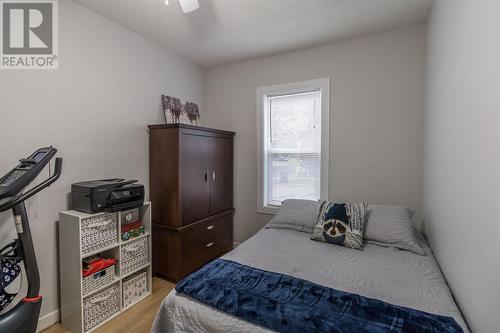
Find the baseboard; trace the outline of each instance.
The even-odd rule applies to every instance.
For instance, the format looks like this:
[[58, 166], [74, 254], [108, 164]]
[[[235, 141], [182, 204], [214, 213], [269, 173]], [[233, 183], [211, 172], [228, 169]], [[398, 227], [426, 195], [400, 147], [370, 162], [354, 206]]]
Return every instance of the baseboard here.
[[233, 249], [239, 246], [241, 243], [235, 242], [233, 242]]
[[40, 318], [39, 319], [37, 328], [37, 332], [39, 332], [59, 322], [60, 318], [60, 312], [61, 311], [57, 310], [55, 311], [50, 313]]

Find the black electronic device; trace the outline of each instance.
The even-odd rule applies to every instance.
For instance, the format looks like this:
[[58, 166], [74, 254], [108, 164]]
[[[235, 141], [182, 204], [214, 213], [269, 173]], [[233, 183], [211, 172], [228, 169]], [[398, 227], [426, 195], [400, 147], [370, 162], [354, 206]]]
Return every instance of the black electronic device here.
[[113, 212], [141, 207], [144, 203], [144, 186], [140, 184], [136, 184], [137, 180], [111, 179], [99, 180], [80, 182], [72, 185], [71, 200], [72, 209], [90, 214], [102, 212]]
[[[10, 277], [6, 280], [2, 275], [11, 268], [18, 265], [22, 260], [24, 265], [26, 278], [28, 284], [26, 296], [15, 306], [0, 316], [0, 333], [36, 333], [42, 298], [39, 294], [40, 278], [30, 228], [29, 221], [24, 202], [53, 183], [60, 177], [62, 170], [62, 158], [56, 158], [54, 173], [50, 177], [39, 184], [23, 192], [41, 172], [58, 151], [53, 146], [39, 149], [27, 158], [20, 160], [20, 164], [0, 179], [0, 213], [12, 209], [18, 237], [15, 241], [0, 250], [0, 281], [9, 281]], [[1, 302], [0, 307], [5, 307], [8, 303]], [[5, 296], [5, 291], [2, 285], [1, 291]], [[8, 301], [12, 302], [14, 298], [10, 297]]]
[[0, 179], [0, 200], [5, 198], [14, 196], [20, 192], [36, 178], [52, 157], [56, 154], [57, 150], [51, 147], [43, 148], [38, 150], [26, 159], [20, 159], [20, 164]]

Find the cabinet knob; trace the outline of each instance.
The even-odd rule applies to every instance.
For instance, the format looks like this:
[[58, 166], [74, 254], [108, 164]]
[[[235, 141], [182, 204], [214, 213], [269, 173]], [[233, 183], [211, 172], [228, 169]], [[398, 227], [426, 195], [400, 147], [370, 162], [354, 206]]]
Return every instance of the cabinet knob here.
[[216, 173], [217, 172], [213, 171], [212, 176], [213, 181], [217, 180], [216, 179]]
[[211, 225], [207, 227], [206, 230], [210, 230], [214, 228], [214, 227], [215, 226]]
[[212, 242], [209, 243], [205, 246], [208, 248], [214, 245], [214, 243]]

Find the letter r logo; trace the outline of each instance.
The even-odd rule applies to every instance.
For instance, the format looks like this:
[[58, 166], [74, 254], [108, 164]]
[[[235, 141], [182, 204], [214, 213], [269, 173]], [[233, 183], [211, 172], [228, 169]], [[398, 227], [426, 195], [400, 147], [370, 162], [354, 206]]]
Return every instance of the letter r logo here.
[[53, 50], [53, 30], [52, 3], [5, 2], [2, 9], [3, 15], [2, 19], [3, 41], [3, 54], [52, 54]]

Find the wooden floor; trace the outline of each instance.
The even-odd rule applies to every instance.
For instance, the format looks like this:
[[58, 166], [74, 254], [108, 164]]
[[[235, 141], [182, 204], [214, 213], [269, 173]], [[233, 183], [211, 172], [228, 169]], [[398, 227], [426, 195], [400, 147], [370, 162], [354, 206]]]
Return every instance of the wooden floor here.
[[[150, 333], [152, 324], [161, 303], [161, 302], [170, 291], [174, 288], [174, 284], [158, 278], [153, 278], [153, 289], [152, 294], [126, 311], [93, 332], [98, 333], [124, 333], [128, 332], [139, 333]], [[72, 333], [60, 324], [56, 324], [41, 332], [45, 333]]]

